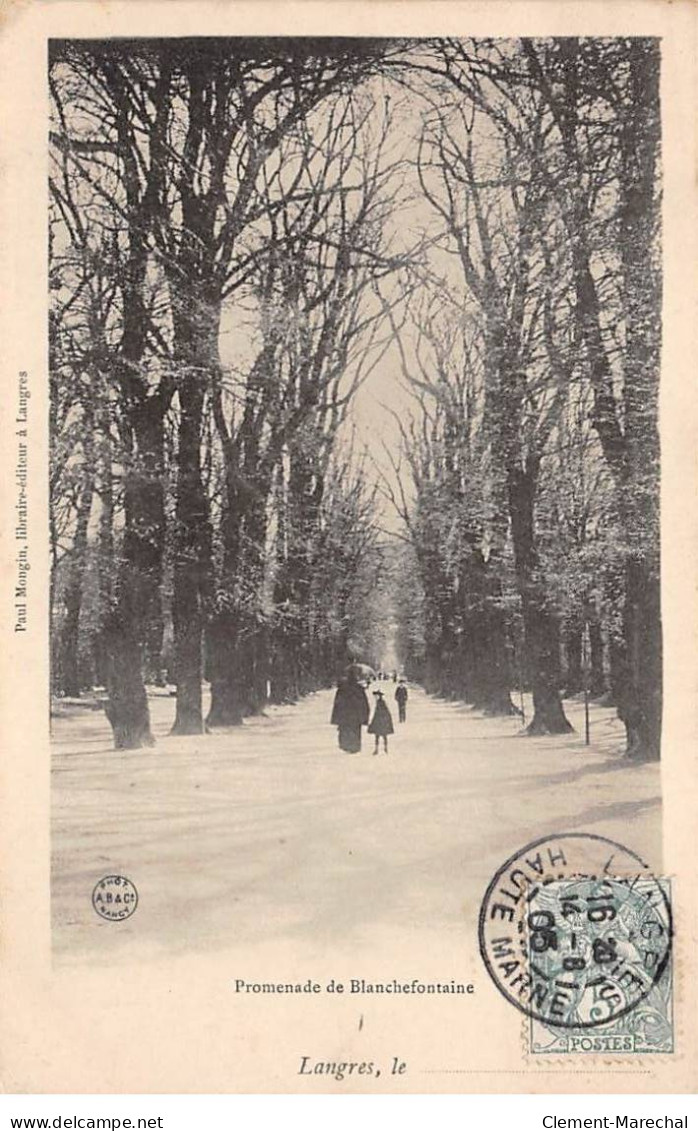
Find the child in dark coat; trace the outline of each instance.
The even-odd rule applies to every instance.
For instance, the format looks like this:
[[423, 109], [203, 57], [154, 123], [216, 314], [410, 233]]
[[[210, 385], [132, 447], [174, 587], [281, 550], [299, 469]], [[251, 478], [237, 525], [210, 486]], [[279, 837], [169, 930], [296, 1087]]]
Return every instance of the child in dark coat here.
[[376, 700], [376, 704], [374, 714], [368, 728], [368, 733], [375, 736], [375, 748], [373, 752], [375, 756], [379, 751], [379, 740], [382, 736], [383, 741], [384, 751], [388, 753], [388, 736], [394, 733], [392, 718], [387, 705], [385, 702], [382, 692], [377, 691], [373, 693]]

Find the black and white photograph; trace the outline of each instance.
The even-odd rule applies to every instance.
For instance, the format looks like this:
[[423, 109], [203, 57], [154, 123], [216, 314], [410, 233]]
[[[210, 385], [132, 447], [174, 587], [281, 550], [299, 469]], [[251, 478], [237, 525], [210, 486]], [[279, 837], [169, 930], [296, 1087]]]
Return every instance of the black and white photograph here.
[[[682, 876], [667, 839], [682, 754], [666, 721], [674, 658], [663, 625], [676, 545], [667, 538], [665, 458], [675, 474], [677, 445], [665, 431], [674, 378], [665, 365], [667, 160], [665, 41], [626, 20], [618, 31], [580, 34], [558, 19], [556, 33], [472, 34], [467, 19], [437, 22], [427, 35], [331, 20], [322, 25], [206, 28], [124, 21], [97, 34], [47, 34], [44, 53], [45, 317], [46, 371], [13, 375], [13, 636], [43, 633], [49, 736], [50, 965], [62, 987], [126, 980], [124, 1000], [153, 991], [132, 1040], [164, 1049], [161, 1068], [117, 1055], [108, 1087], [89, 1075], [116, 1047], [106, 1029], [70, 1087], [104, 1091], [564, 1091], [605, 1088], [602, 1067], [627, 1091], [691, 1090], [682, 1053]], [[198, 1017], [217, 1053], [193, 1066], [174, 1046], [178, 1012]], [[40, 624], [29, 593], [41, 550], [27, 531], [45, 520], [47, 624]], [[46, 429], [46, 468], [31, 453], [32, 430]], [[31, 508], [31, 484], [48, 482], [45, 514]], [[222, 1040], [235, 1040], [236, 1069], [223, 1066]]]

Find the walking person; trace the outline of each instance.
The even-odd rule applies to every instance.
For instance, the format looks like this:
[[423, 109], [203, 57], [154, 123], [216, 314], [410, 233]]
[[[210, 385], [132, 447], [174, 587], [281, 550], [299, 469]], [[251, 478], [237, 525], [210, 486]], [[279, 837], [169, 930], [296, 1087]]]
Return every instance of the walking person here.
[[405, 681], [401, 678], [396, 689], [394, 697], [398, 705], [398, 712], [399, 722], [406, 722], [406, 707], [408, 696], [408, 690]]
[[377, 755], [379, 751], [379, 741], [382, 737], [384, 751], [388, 753], [388, 736], [394, 733], [392, 718], [382, 692], [376, 691], [374, 695], [376, 702], [374, 714], [368, 728], [368, 733], [375, 736], [375, 746], [373, 754]]
[[350, 666], [345, 676], [339, 683], [335, 696], [330, 723], [338, 727], [338, 742], [340, 749], [348, 753], [360, 753], [362, 740], [361, 727], [368, 724], [370, 711], [368, 698], [364, 689], [359, 682], [356, 671]]

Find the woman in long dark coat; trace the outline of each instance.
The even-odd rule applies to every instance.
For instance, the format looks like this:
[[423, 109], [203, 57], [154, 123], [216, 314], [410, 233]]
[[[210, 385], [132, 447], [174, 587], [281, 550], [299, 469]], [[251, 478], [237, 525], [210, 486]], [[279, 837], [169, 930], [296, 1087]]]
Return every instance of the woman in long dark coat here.
[[364, 689], [350, 672], [339, 684], [335, 697], [330, 723], [337, 726], [339, 747], [346, 752], [355, 753], [361, 751], [361, 727], [369, 723], [369, 703]]

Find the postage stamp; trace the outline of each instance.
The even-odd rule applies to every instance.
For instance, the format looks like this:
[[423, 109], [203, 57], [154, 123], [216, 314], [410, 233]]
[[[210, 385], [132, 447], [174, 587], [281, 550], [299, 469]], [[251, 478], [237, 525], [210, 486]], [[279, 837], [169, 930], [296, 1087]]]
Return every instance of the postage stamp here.
[[614, 1053], [673, 1051], [671, 991], [672, 924], [669, 883], [654, 876], [645, 862], [630, 850], [606, 838], [590, 834], [573, 833], [543, 838], [520, 849], [497, 871], [486, 892], [480, 912], [479, 931], [480, 950], [487, 969], [501, 993], [530, 1019], [531, 1052]]
[[[654, 897], [654, 881], [640, 879], [630, 893], [624, 894], [622, 888], [605, 881], [556, 881], [540, 889], [532, 904], [531, 914], [541, 916], [537, 921], [547, 923], [558, 907], [562, 909], [556, 942], [570, 969], [583, 970], [594, 961], [594, 947], [607, 976], [613, 976], [613, 956], [634, 954], [637, 962], [645, 935], [658, 931], [647, 911]], [[673, 1011], [673, 967], [671, 957], [660, 976], [645, 996], [637, 997], [633, 1008], [609, 1017], [608, 978], [594, 986], [587, 982], [587, 1000], [584, 1007], [597, 1022], [593, 1030], [578, 1031], [533, 1017], [529, 1018], [529, 1049], [532, 1054], [647, 1053], [672, 1053], [674, 1049]], [[541, 935], [532, 932], [529, 939], [530, 959], [540, 968], [551, 969], [550, 955], [534, 949], [541, 946]], [[624, 994], [626, 1001], [630, 1000], [627, 975], [617, 981], [613, 994]], [[594, 931], [590, 912], [607, 925], [604, 933]], [[670, 904], [670, 883], [661, 878], [658, 883]], [[608, 909], [604, 918], [601, 908]]]

